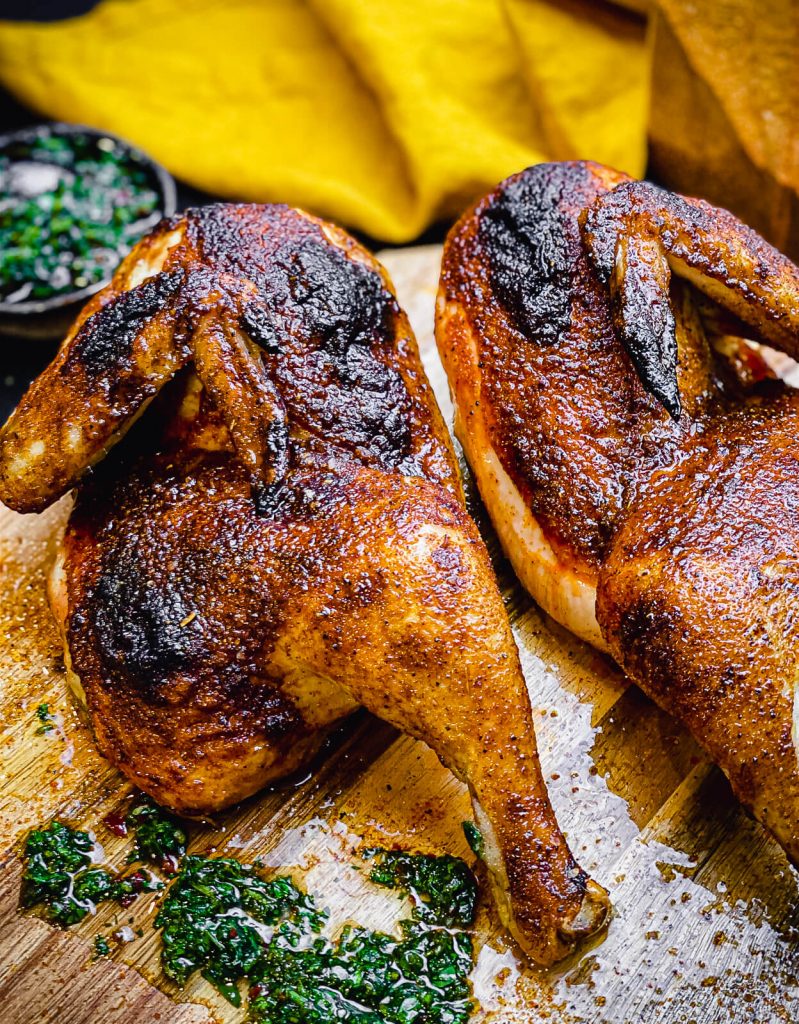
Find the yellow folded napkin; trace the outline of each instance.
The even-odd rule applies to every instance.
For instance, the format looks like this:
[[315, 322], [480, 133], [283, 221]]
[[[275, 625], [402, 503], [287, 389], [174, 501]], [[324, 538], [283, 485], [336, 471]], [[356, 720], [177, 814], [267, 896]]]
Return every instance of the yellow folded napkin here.
[[0, 81], [24, 102], [49, 117], [89, 124], [122, 135], [142, 147], [184, 181], [223, 197], [294, 203], [390, 242], [412, 239], [436, 220], [455, 216], [473, 199], [508, 174], [543, 159], [592, 158], [640, 175], [644, 168], [649, 67], [643, 22], [611, 6], [570, 0], [227, 0], [107, 0], [84, 16], [50, 24], [0, 22]]

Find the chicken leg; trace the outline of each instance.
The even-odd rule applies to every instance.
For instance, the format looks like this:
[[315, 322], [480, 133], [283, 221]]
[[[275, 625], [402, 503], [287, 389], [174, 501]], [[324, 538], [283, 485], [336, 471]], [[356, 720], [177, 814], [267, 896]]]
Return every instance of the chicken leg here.
[[678, 462], [652, 479], [629, 511], [599, 575], [597, 617], [614, 658], [653, 699], [683, 722], [726, 774], [738, 799], [774, 834], [794, 864], [799, 864], [799, 539], [797, 516], [799, 505], [799, 392], [785, 391], [765, 399], [753, 398], [714, 421], [711, 429], [687, 443]]

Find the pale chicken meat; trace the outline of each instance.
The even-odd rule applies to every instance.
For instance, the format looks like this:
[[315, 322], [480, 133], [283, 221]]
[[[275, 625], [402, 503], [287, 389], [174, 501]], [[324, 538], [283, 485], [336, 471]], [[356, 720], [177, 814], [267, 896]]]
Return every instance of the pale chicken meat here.
[[332, 726], [360, 705], [429, 745], [469, 788], [502, 918], [530, 956], [542, 963], [553, 963], [604, 924], [608, 896], [574, 861], [552, 811], [539, 767], [530, 704], [516, 649], [484, 544], [464, 507], [454, 452], [419, 360], [416, 344], [384, 271], [366, 251], [333, 226], [285, 206], [219, 206], [195, 210], [164, 224], [134, 250], [108, 288], [84, 312], [51, 367], [37, 379], [0, 435], [0, 498], [19, 511], [39, 510], [75, 486], [75, 502], [51, 582], [53, 608], [63, 628], [71, 673], [84, 693], [100, 750], [132, 780], [161, 803], [185, 814], [218, 811], [307, 762]]
[[799, 354], [799, 270], [727, 211], [669, 193], [592, 163], [566, 163], [535, 166], [507, 180], [463, 216], [446, 242], [437, 312], [437, 338], [457, 409], [456, 428], [493, 521], [518, 576], [546, 612], [592, 644], [611, 653], [634, 681], [685, 724], [726, 773], [737, 796], [776, 837], [794, 862], [799, 862], [799, 454], [799, 395], [774, 377], [762, 352], [741, 337]]

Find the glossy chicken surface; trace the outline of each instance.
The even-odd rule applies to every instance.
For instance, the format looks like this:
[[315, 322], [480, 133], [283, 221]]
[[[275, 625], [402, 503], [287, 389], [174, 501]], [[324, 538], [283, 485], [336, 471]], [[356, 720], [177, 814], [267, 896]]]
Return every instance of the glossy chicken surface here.
[[385, 274], [371, 256], [338, 229], [286, 207], [220, 206], [194, 211], [161, 227], [132, 253], [111, 285], [87, 310], [52, 365], [33, 385], [0, 437], [0, 498], [22, 511], [40, 509], [77, 482], [76, 501], [51, 582], [51, 602], [64, 630], [72, 673], [84, 691], [99, 746], [110, 760], [161, 803], [185, 813], [209, 813], [244, 798], [308, 760], [331, 727], [359, 705], [427, 743], [470, 789], [502, 918], [531, 957], [550, 964], [603, 925], [608, 897], [575, 863], [552, 812], [538, 763], [530, 705], [517, 653], [484, 545], [464, 506], [452, 447], [420, 363], [414, 339]]
[[519, 577], [545, 610], [585, 639], [610, 652], [633, 680], [688, 727], [727, 774], [739, 799], [772, 831], [794, 861], [799, 820], [799, 518], [799, 460], [796, 393], [775, 379], [760, 351], [740, 339], [749, 337], [796, 355], [799, 349], [799, 270], [730, 214], [589, 163], [538, 165], [508, 180], [464, 215], [447, 240], [438, 302], [437, 337], [457, 408], [456, 427], [491, 515]]
[[799, 864], [799, 769], [796, 761], [799, 741], [799, 483], [799, 391], [754, 397], [714, 420], [705, 432], [687, 442], [674, 464], [651, 479], [624, 520], [600, 574], [597, 602], [598, 619], [612, 652], [631, 677], [686, 724], [727, 775], [738, 798], [776, 836], [793, 862]]

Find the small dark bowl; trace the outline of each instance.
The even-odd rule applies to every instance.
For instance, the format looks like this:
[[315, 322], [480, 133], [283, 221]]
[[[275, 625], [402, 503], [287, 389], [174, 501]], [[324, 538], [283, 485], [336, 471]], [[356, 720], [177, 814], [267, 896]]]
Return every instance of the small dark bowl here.
[[[0, 333], [39, 340], [50, 340], [62, 337], [85, 302], [108, 283], [110, 275], [83, 288], [44, 299], [16, 302], [0, 301]], [[55, 122], [17, 131], [0, 136], [0, 153], [14, 143], [34, 143], [41, 137], [54, 134], [62, 136], [87, 136], [99, 139], [108, 138], [120, 145], [128, 158], [146, 169], [151, 176], [153, 188], [160, 194], [160, 216], [168, 216], [176, 211], [176, 190], [174, 180], [167, 171], [138, 148], [112, 133], [100, 131], [81, 125]]]

